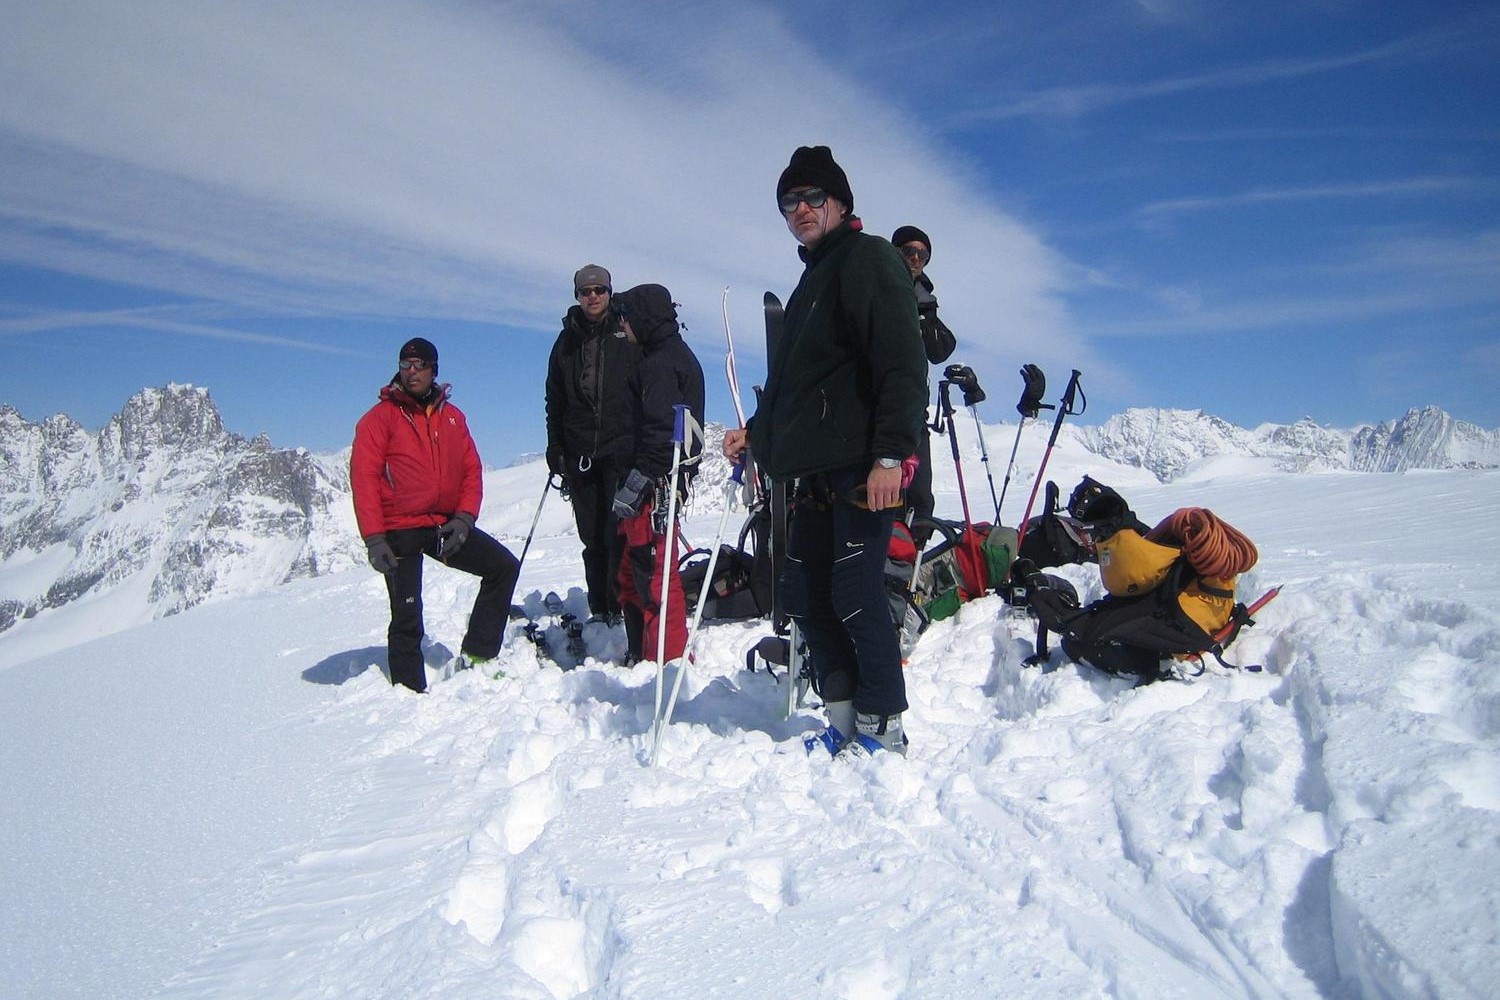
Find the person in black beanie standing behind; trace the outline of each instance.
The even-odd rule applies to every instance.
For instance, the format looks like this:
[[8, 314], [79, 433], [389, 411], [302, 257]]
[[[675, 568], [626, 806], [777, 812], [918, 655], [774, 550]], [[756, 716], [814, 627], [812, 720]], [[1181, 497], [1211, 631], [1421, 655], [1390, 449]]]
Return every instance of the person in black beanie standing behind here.
[[[913, 280], [923, 347], [928, 361], [934, 365], [944, 363], [956, 349], [956, 337], [937, 315], [938, 303], [933, 293], [933, 283], [924, 270], [931, 257], [931, 241], [925, 232], [913, 225], [899, 227], [892, 235], [891, 242], [899, 251]], [[924, 430], [918, 452], [919, 462], [907, 494], [907, 504], [914, 518], [931, 518], [935, 505], [932, 489], [932, 463], [929, 431]], [[919, 549], [924, 547], [931, 531], [920, 530], [912, 532]]]
[[624, 477], [633, 448], [634, 405], [629, 388], [641, 358], [640, 348], [627, 337], [612, 302], [611, 273], [597, 264], [587, 264], [574, 274], [576, 304], [569, 309], [550, 355], [545, 390], [548, 473], [561, 476], [564, 493], [570, 500], [580, 538], [591, 621], [619, 622], [621, 614], [617, 578], [622, 552], [617, 520], [611, 506], [616, 487]]
[[776, 481], [795, 480], [795, 498], [783, 578], [786, 609], [806, 637], [813, 671], [830, 723], [819, 739], [833, 753], [907, 752], [902, 715], [908, 706], [898, 638], [885, 591], [884, 574], [893, 521], [902, 505], [903, 462], [918, 450], [926, 404], [926, 374], [912, 281], [891, 243], [863, 232], [847, 177], [826, 146], [798, 147], [778, 181], [775, 195], [786, 226], [799, 243], [805, 271], [786, 304], [784, 333], [749, 429], [726, 432], [722, 451], [733, 460], [749, 445], [759, 468]]

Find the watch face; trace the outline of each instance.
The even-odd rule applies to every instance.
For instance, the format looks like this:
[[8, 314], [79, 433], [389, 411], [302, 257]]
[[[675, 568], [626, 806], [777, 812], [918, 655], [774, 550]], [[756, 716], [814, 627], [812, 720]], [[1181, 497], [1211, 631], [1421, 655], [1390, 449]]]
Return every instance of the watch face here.
[[898, 467], [900, 464], [899, 460], [888, 458], [878, 458], [878, 463], [882, 468], [891, 469]]

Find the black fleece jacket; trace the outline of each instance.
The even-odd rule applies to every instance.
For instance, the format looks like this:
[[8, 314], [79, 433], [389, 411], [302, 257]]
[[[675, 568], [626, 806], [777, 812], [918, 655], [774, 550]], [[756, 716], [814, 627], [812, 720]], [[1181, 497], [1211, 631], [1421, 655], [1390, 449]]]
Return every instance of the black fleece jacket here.
[[628, 387], [640, 361], [641, 350], [625, 337], [618, 317], [611, 309], [598, 324], [588, 324], [579, 306], [570, 307], [550, 355], [545, 392], [548, 451], [563, 450], [567, 471], [578, 473], [580, 459], [628, 459], [633, 451], [634, 404]]
[[895, 248], [884, 239], [862, 233], [858, 217], [853, 217], [801, 253], [807, 267], [786, 305], [784, 334], [749, 432], [751, 448], [758, 466], [774, 479], [786, 479], [889, 458], [903, 458], [916, 452], [925, 416], [927, 367], [919, 326], [912, 278]]

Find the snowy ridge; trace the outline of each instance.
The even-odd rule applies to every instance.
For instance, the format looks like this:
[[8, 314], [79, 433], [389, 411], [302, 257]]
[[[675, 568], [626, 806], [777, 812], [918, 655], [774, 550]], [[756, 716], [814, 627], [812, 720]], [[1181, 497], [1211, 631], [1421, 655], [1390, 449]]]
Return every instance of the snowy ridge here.
[[[511, 633], [494, 679], [471, 672], [444, 679], [477, 584], [436, 567], [427, 579], [429, 695], [391, 689], [384, 675], [385, 588], [364, 568], [202, 607], [8, 671], [0, 700], [9, 738], [0, 745], [0, 856], [10, 859], [0, 925], [0, 994], [16, 996], [610, 998], [625, 1000], [958, 997], [1047, 998], [1475, 998], [1493, 995], [1500, 954], [1500, 584], [1500, 472], [1455, 470], [1399, 476], [1237, 476], [1126, 489], [1148, 522], [1183, 504], [1206, 504], [1252, 535], [1263, 553], [1241, 595], [1287, 586], [1232, 649], [1232, 660], [1267, 667], [1139, 688], [1074, 664], [1025, 668], [1033, 629], [990, 596], [924, 634], [908, 666], [912, 755], [845, 764], [801, 754], [799, 735], [818, 723], [811, 709], [780, 719], [781, 689], [743, 661], [763, 626], [731, 622], [708, 627], [656, 770], [646, 767], [654, 672], [593, 659], [564, 674]], [[579, 606], [577, 557], [562, 504], [546, 514], [522, 580], [523, 601], [554, 588]], [[536, 470], [488, 473], [495, 528], [527, 523], [535, 503]], [[586, 636], [596, 657], [618, 654], [619, 636], [596, 630]], [[1466, 533], [1412, 533], [1421, 518], [1473, 525]], [[1099, 591], [1096, 569], [1066, 568], [1086, 597]], [[154, 683], [142, 685], [133, 664], [150, 657]]]
[[105, 602], [118, 627], [174, 613], [209, 600], [248, 594], [294, 579], [349, 568], [363, 556], [348, 500], [347, 457], [318, 457], [302, 449], [275, 449], [263, 437], [248, 441], [226, 430], [206, 389], [176, 384], [137, 393], [103, 429], [92, 435], [66, 416], [55, 416], [38, 425], [27, 424], [12, 408], [0, 407], [0, 567], [0, 633], [75, 602]]
[[1290, 425], [1266, 424], [1249, 431], [1198, 410], [1130, 409], [1097, 427], [1063, 428], [1096, 455], [1148, 470], [1162, 483], [1212, 466], [1215, 460], [1247, 458], [1266, 459], [1269, 468], [1286, 472], [1340, 471], [1395, 472], [1424, 469], [1500, 467], [1500, 431], [1489, 431], [1453, 418], [1438, 408], [1412, 409], [1400, 420], [1349, 431], [1326, 428], [1307, 418]]
[[[361, 565], [365, 556], [353, 522], [346, 455], [318, 456], [301, 449], [275, 449], [263, 438], [247, 440], [225, 429], [207, 390], [183, 384], [141, 391], [96, 435], [61, 414], [31, 425], [9, 407], [0, 410], [0, 669], [57, 648], [55, 639], [40, 645], [32, 619], [63, 614], [83, 637], [102, 635], [209, 601], [250, 594], [291, 580]], [[1350, 431], [1327, 429], [1307, 420], [1246, 430], [1199, 411], [1131, 409], [1096, 428], [1064, 424], [1048, 474], [1067, 492], [1084, 466], [1115, 488], [1131, 486], [1146, 472], [1155, 482], [1209, 478], [1252, 461], [1270, 472], [1407, 471], [1418, 468], [1500, 467], [1500, 432], [1483, 430], [1430, 408], [1410, 411], [1401, 421]], [[729, 466], [717, 449], [724, 427], [711, 421], [705, 429], [707, 443], [687, 512], [691, 516], [722, 512]], [[1044, 426], [1024, 429], [1004, 521], [1018, 522], [1046, 437]], [[977, 518], [988, 519], [973, 423], [961, 420], [957, 428]], [[1005, 443], [1015, 438], [1014, 424], [987, 427], [995, 481], [1004, 477]], [[936, 488], [952, 489], [954, 470], [945, 439], [934, 438]], [[508, 542], [518, 543], [530, 520], [507, 515], [502, 526], [490, 520], [488, 503], [481, 522]], [[511, 463], [505, 471], [540, 485], [546, 478], [538, 455]], [[688, 536], [699, 547], [710, 539]]]
[[1500, 433], [1454, 419], [1439, 408], [1411, 409], [1401, 420], [1350, 431], [1325, 428], [1306, 418], [1291, 425], [1266, 424], [1249, 431], [1198, 410], [1130, 409], [1097, 427], [1063, 428], [1092, 452], [1107, 459], [1149, 470], [1159, 481], [1167, 482], [1221, 459], [1254, 458], [1269, 460], [1270, 467], [1283, 472], [1306, 472], [1344, 469], [1371, 472], [1402, 472], [1415, 469], [1500, 468]]

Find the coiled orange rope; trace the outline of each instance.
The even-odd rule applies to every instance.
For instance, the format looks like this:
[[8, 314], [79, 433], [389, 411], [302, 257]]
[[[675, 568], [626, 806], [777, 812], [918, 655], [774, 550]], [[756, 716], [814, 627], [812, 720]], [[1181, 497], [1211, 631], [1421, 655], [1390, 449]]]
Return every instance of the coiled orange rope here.
[[1225, 579], [1248, 571], [1258, 562], [1258, 550], [1249, 538], [1205, 508], [1189, 507], [1179, 509], [1161, 522], [1146, 535], [1149, 540], [1180, 547], [1194, 570], [1203, 577]]

